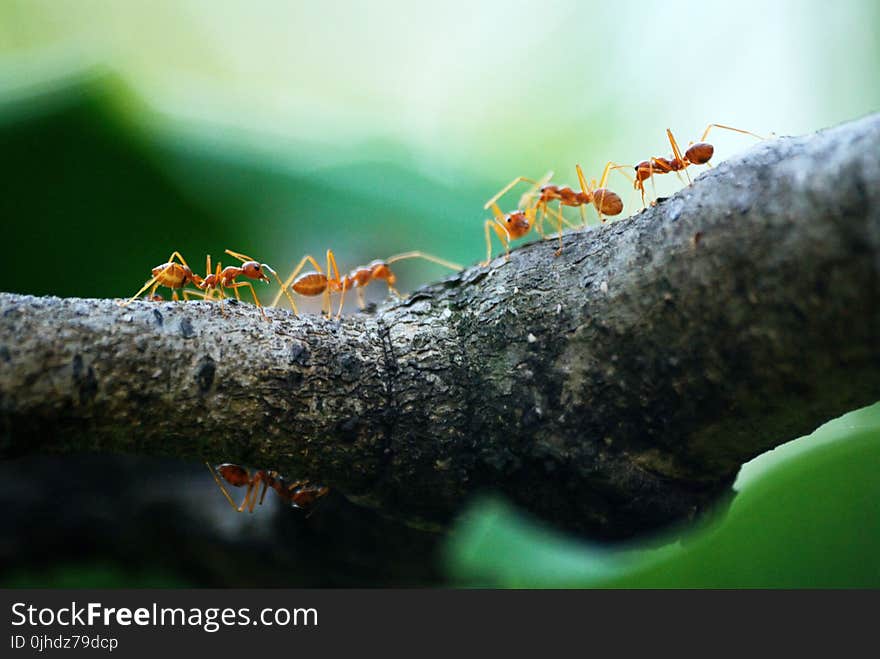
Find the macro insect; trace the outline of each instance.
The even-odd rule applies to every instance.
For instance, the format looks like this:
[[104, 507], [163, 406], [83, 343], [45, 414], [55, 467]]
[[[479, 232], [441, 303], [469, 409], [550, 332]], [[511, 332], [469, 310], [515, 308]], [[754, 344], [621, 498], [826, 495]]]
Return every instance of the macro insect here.
[[[547, 185], [553, 174], [551, 170], [541, 179], [537, 181], [523, 176], [518, 177], [506, 185], [484, 204], [484, 210], [492, 209], [493, 218], [484, 222], [484, 228], [487, 245], [487, 260], [481, 264], [486, 265], [491, 261], [491, 237], [488, 229], [494, 230], [509, 256], [509, 243], [513, 240], [527, 235], [532, 228], [543, 238], [545, 238], [543, 227], [552, 193], [549, 189], [559, 187]], [[518, 205], [519, 209], [505, 215], [497, 204], [498, 200], [514, 187], [523, 181], [532, 184], [532, 189], [521, 197]], [[556, 217], [561, 251], [563, 224], [571, 228], [578, 228], [563, 216], [561, 208], [556, 211], [551, 211]], [[537, 200], [529, 204], [538, 193], [541, 192]], [[539, 209], [540, 216], [534, 212]]]
[[245, 287], [249, 288], [255, 304], [259, 309], [264, 318], [268, 319], [251, 281], [236, 281], [238, 277], [267, 282], [271, 282], [267, 272], [272, 274], [280, 286], [282, 283], [276, 272], [268, 265], [257, 261], [245, 255], [226, 249], [226, 253], [242, 262], [242, 266], [227, 266], [221, 270], [219, 262], [215, 270], [211, 272], [210, 255], [206, 260], [206, 276], [197, 280], [196, 285], [204, 291], [207, 299], [212, 299], [217, 292], [221, 298], [225, 298], [224, 289], [230, 289], [234, 291], [237, 300], [241, 300], [238, 288]]
[[[178, 251], [173, 251], [167, 262], [152, 268], [152, 276], [135, 295], [125, 301], [119, 302], [120, 306], [126, 306], [135, 300], [148, 289], [150, 289], [146, 299], [157, 302], [163, 298], [155, 293], [161, 285], [172, 290], [172, 298], [175, 302], [179, 300], [177, 291], [182, 289], [189, 283], [196, 285], [201, 281], [200, 277], [193, 273], [183, 257]], [[189, 299], [189, 295], [203, 297], [201, 292], [183, 290], [184, 299]]]
[[634, 188], [640, 191], [643, 207], [645, 203], [645, 193], [644, 182], [650, 178], [653, 185], [653, 176], [657, 174], [676, 173], [684, 171], [690, 184], [691, 180], [687, 168], [692, 165], [705, 165], [710, 166], [709, 161], [714, 154], [714, 146], [705, 141], [712, 128], [719, 128], [752, 136], [758, 139], [765, 139], [751, 132], [717, 123], [711, 123], [707, 127], [698, 142], [689, 144], [683, 154], [670, 129], [665, 130], [673, 152], [670, 157], [654, 157], [643, 161], [634, 166], [635, 173]]
[[[383, 260], [376, 260], [365, 266], [360, 266], [341, 277], [333, 251], [329, 248], [326, 253], [326, 270], [322, 270], [320, 265], [312, 255], [304, 256], [286, 280], [281, 284], [282, 288], [272, 302], [273, 307], [279, 302], [282, 294], [287, 294], [293, 310], [298, 313], [297, 308], [290, 295], [291, 290], [301, 296], [308, 297], [323, 296], [322, 312], [329, 316], [331, 312], [331, 293], [340, 293], [340, 298], [336, 318], [341, 317], [346, 292], [354, 289], [358, 296], [359, 306], [363, 309], [365, 305], [363, 289], [370, 283], [377, 280], [385, 281], [390, 292], [399, 296], [399, 292], [393, 287], [396, 283], [396, 275], [390, 267], [393, 263], [408, 259], [420, 258], [454, 270], [461, 270], [463, 266], [420, 251], [411, 251], [395, 255]], [[307, 262], [314, 270], [301, 273]]]
[[[590, 203], [594, 206], [601, 222], [605, 223], [605, 216], [615, 216], [623, 211], [622, 199], [613, 191], [605, 187], [609, 173], [617, 165], [610, 161], [606, 166], [600, 181], [587, 182], [580, 165], [575, 165], [580, 187], [580, 192], [568, 186], [550, 184], [551, 172], [538, 181], [518, 176], [486, 202], [484, 209], [491, 209], [494, 217], [484, 223], [487, 246], [487, 258], [483, 265], [487, 265], [491, 259], [491, 244], [489, 228], [494, 230], [509, 256], [509, 244], [511, 240], [527, 235], [533, 224], [536, 231], [544, 238], [543, 225], [550, 204], [554, 201], [558, 202], [558, 207], [554, 214], [557, 222], [559, 244], [556, 254], [561, 254], [563, 224], [571, 228], [578, 228], [563, 216], [562, 206], [579, 207], [583, 227], [587, 225], [585, 209]], [[496, 204], [499, 199], [520, 182], [532, 183], [533, 187], [521, 197], [519, 204], [521, 209], [505, 215]], [[536, 218], [535, 210], [540, 210], [540, 216]]]
[[505, 258], [509, 258], [511, 241], [525, 236], [530, 232], [535, 222], [536, 212], [535, 205], [524, 210], [517, 209], [505, 215], [494, 200], [488, 207], [492, 210], [493, 218], [484, 222], [484, 227], [487, 250], [486, 260], [480, 264], [485, 267], [492, 261], [492, 253], [490, 227], [494, 231], [505, 250]]
[[[277, 471], [260, 469], [251, 474], [247, 468], [236, 464], [224, 463], [214, 467], [206, 461], [206, 465], [224, 496], [234, 510], [240, 513], [246, 511], [253, 512], [256, 505], [262, 505], [268, 490], [272, 489], [286, 503], [295, 509], [310, 510], [318, 500], [329, 492], [329, 487], [313, 484], [308, 481], [289, 481], [280, 475]], [[236, 505], [225, 486], [223, 481], [235, 487], [248, 487], [240, 505]]]

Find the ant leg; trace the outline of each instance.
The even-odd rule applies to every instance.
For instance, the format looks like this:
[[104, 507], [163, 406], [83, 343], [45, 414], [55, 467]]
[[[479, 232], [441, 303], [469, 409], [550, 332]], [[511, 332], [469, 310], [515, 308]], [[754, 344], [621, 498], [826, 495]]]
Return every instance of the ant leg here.
[[711, 123], [706, 128], [700, 140], [700, 141], [704, 143], [711, 129], [715, 127], [736, 132], [743, 134], [749, 135], [761, 140], [767, 139], [752, 132], [716, 123]]
[[636, 177], [633, 177], [626, 173], [626, 169], [637, 170], [633, 165], [625, 164], [616, 164], [611, 167], [611, 170], [617, 170], [631, 183], [634, 190], [639, 190], [642, 198], [643, 207], [646, 207], [644, 196], [644, 189], [643, 182]]
[[521, 176], [516, 178], [506, 185], [484, 204], [484, 210], [488, 209], [498, 201], [505, 194], [519, 183], [521, 182], [525, 182], [537, 185], [537, 181]]
[[172, 262], [176, 257], [183, 266], [189, 267], [185, 260], [182, 256], [178, 251], [173, 251], [167, 262]]
[[363, 287], [357, 287], [356, 290], [358, 299], [358, 303], [361, 310], [364, 310], [366, 307], [365, 296]]
[[256, 480], [255, 476], [255, 480], [248, 483], [248, 485], [244, 500], [238, 510], [238, 512], [243, 512], [246, 508], [252, 513], [252, 509], [249, 504], [251, 497], [253, 491], [254, 493], [254, 488]]
[[[563, 248], [563, 216], [562, 205], [560, 201], [557, 210], [558, 244], [555, 256], [561, 255]], [[583, 227], [586, 227], [586, 216], [582, 205], [578, 207], [581, 214]]]
[[611, 170], [616, 170], [620, 169], [622, 174], [629, 180], [632, 182], [634, 180], [622, 170], [626, 168], [632, 168], [632, 165], [621, 164], [611, 161], [609, 161], [606, 165], [599, 183], [600, 189], [605, 187]]
[[550, 209], [548, 212], [554, 215], [557, 221], [557, 227], [558, 231], [557, 235], [558, 239], [558, 247], [555, 253], [556, 257], [561, 254], [562, 250], [563, 225], [564, 225], [574, 230], [578, 230], [580, 228], [565, 217], [562, 211], [562, 205], [560, 203], [556, 210]]
[[636, 179], [628, 174], [626, 171], [628, 169], [635, 170], [634, 166], [629, 164], [615, 164], [610, 170], [619, 170], [620, 172], [631, 184], [636, 182]]
[[411, 251], [391, 256], [384, 261], [389, 265], [402, 260], [414, 258], [420, 258], [456, 271], [464, 270], [463, 266], [457, 263], [451, 262], [421, 251]]
[[[282, 290], [287, 290], [302, 270], [306, 263], [310, 263], [318, 273], [323, 273], [320, 266], [314, 258], [310, 255], [305, 255], [300, 261], [289, 277], [282, 283]], [[282, 295], [282, 291], [280, 291], [273, 300], [270, 306], [276, 306]], [[295, 306], [294, 307], [294, 312], [297, 313]]]
[[[328, 318], [332, 316], [332, 312], [330, 290], [331, 275], [333, 277], [332, 281], [336, 283], [341, 283], [340, 275], [333, 251], [328, 248], [326, 255], [327, 260], [326, 271], [328, 283], [324, 291], [324, 307], [322, 310]], [[341, 313], [341, 305], [340, 307], [340, 315]]]
[[184, 289], [182, 292], [185, 301], [189, 301], [191, 296], [204, 300], [208, 300], [208, 294], [200, 291], [195, 291]]
[[[276, 271], [270, 269], [270, 271], [276, 280], [277, 283], [279, 284], [280, 290], [285, 295], [291, 306], [291, 308], [295, 314], [298, 314], [297, 308], [291, 293], [288, 289], [283, 286], [283, 283], [280, 278]], [[275, 306], [274, 304], [270, 306]]]
[[[650, 173], [650, 178], [652, 186], [652, 190], [654, 201], [652, 201], [652, 205], [655, 204], [658, 197], [658, 194], [656, 190], [656, 186], [654, 166], [654, 160], [652, 159], [649, 169]], [[665, 173], [667, 172], [661, 171], [658, 173]]]
[[679, 147], [670, 129], [667, 129], [667, 133], [673, 152], [675, 158], [682, 170], [684, 170], [690, 184], [692, 182], [688, 172], [687, 173], [687, 168], [690, 163], [683, 158]]
[[251, 261], [255, 261], [255, 259], [243, 254], [232, 251], [226, 248], [225, 253], [241, 261], [242, 263]]
[[347, 281], [343, 282], [337, 314], [335, 319], [340, 320], [344, 304], [345, 295], [347, 290]]
[[503, 246], [507, 257], [509, 257], [509, 248], [510, 236], [503, 224], [497, 219], [485, 220], [484, 227], [487, 250], [487, 258], [481, 265], [485, 267], [491, 262], [492, 258], [491, 238], [490, 233], [490, 227], [494, 230]]
[[143, 285], [143, 286], [136, 294], [126, 301], [122, 302], [116, 302], [121, 306], [127, 306], [136, 299], [149, 288], [154, 285], [154, 287], [150, 292], [150, 297], [152, 297], [159, 285], [158, 281], [158, 277], [153, 277]]
[[487, 266], [491, 260], [491, 243], [489, 231], [490, 225], [499, 237], [506, 251], [509, 256], [509, 248], [510, 236], [504, 226], [505, 216], [496, 203], [493, 203], [491, 207], [493, 214], [493, 219], [486, 221], [484, 225], [487, 248], [487, 260], [480, 265]]
[[253, 286], [250, 282], [235, 282], [225, 287], [234, 289], [238, 300], [241, 299], [237, 289], [243, 287], [247, 287], [250, 289], [255, 305], [259, 308], [261, 313], [266, 321], [269, 320], [263, 307], [260, 302]]
[[239, 512], [243, 511], [247, 498], [242, 502], [241, 506], [237, 506], [214, 468], [205, 460], [205, 464], [211, 473], [216, 483], [226, 499], [228, 501], [232, 508]]
[[264, 499], [267, 487], [267, 483], [262, 471], [259, 471], [255, 476], [254, 480], [251, 500], [249, 505], [248, 512], [253, 513], [254, 509], [257, 504], [257, 491], [262, 485], [262, 490], [259, 499], [259, 503], [262, 504]]
[[264, 501], [268, 488], [268, 479], [263, 482], [263, 487], [259, 501], [259, 505], [263, 505]]
[[[593, 194], [593, 189], [595, 186], [595, 179], [593, 182], [593, 186], [588, 185], [581, 167], [578, 163], [576, 169], [577, 174], [582, 193], [592, 202], [594, 201]], [[605, 222], [602, 215], [597, 206], [597, 211], [601, 222]], [[586, 226], [586, 220], [584, 220], [584, 226]]]
[[582, 168], [579, 164], [576, 164], [576, 169], [577, 175], [581, 189], [582, 193], [586, 195], [592, 196], [592, 191], [589, 187], [584, 176]]
[[[540, 236], [543, 240], [546, 237], [543, 229], [543, 224], [547, 214], [547, 202], [540, 202], [534, 206], [537, 215], [537, 219], [534, 225], [534, 229]], [[539, 208], [541, 214], [537, 214]]]
[[524, 208], [530, 205], [530, 200], [537, 195], [540, 196], [539, 193], [540, 189], [550, 181], [553, 175], [553, 171], [551, 170], [546, 173], [541, 179], [534, 183], [531, 189], [521, 196], [518, 202], [518, 208]]

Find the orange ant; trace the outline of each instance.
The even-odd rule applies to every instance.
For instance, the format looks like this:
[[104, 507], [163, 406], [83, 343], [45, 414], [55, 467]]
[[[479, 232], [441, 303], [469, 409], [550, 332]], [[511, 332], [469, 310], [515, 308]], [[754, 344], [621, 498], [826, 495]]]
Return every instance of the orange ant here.
[[245, 287], [249, 288], [256, 306], [260, 309], [264, 319], [269, 320], [252, 284], [248, 281], [239, 282], [235, 280], [240, 276], [268, 283], [270, 280], [265, 270], [273, 275], [280, 285], [281, 281], [276, 272], [266, 264], [262, 264], [248, 256], [226, 249], [226, 253], [242, 261], [242, 266], [228, 266], [221, 270], [221, 266], [218, 262], [215, 272], [211, 273], [210, 255], [206, 260], [206, 267], [207, 273], [204, 279], [200, 278], [196, 285], [206, 293], [206, 297], [215, 291], [219, 293], [221, 298], [225, 298], [224, 289], [234, 289], [236, 299], [240, 301], [239, 288]]
[[[205, 462], [219, 488], [230, 505], [239, 513], [245, 510], [252, 513], [256, 505], [262, 505], [269, 488], [273, 489], [280, 498], [294, 508], [305, 510], [312, 508], [317, 500], [329, 493], [329, 488], [322, 485], [314, 485], [307, 481], [299, 481], [289, 482], [276, 471], [259, 469], [252, 476], [247, 468], [234, 464], [226, 463], [213, 467]], [[222, 481], [223, 480], [235, 487], [247, 486], [246, 494], [241, 504], [237, 506]]]
[[485, 267], [491, 262], [492, 254], [490, 228], [494, 230], [505, 250], [505, 258], [509, 259], [510, 247], [510, 242], [528, 234], [534, 224], [536, 212], [536, 207], [530, 207], [525, 210], [516, 210], [506, 215], [501, 211], [496, 202], [492, 202], [490, 206], [493, 214], [493, 218], [484, 222], [484, 226], [487, 249], [486, 260], [480, 264]]
[[[552, 171], [539, 181], [534, 181], [522, 176], [515, 179], [505, 186], [484, 205], [484, 209], [492, 209], [494, 218], [485, 222], [485, 232], [487, 244], [487, 258], [483, 265], [487, 265], [491, 259], [491, 243], [489, 231], [490, 227], [495, 231], [505, 248], [507, 257], [509, 257], [509, 244], [511, 240], [524, 236], [528, 233], [535, 218], [534, 210], [540, 208], [542, 213], [534, 227], [543, 238], [543, 223], [551, 201], [559, 201], [559, 207], [555, 213], [557, 222], [559, 244], [556, 255], [562, 252], [562, 229], [563, 223], [571, 228], [578, 228], [565, 218], [562, 212], [562, 206], [578, 207], [582, 218], [583, 226], [586, 226], [585, 206], [593, 203], [601, 222], [605, 223], [605, 215], [614, 216], [623, 211], [623, 205], [620, 196], [605, 187], [609, 172], [616, 167], [614, 162], [608, 162], [598, 185], [595, 180], [588, 184], [580, 165], [575, 165], [581, 189], [579, 193], [568, 186], [552, 185], [548, 183], [552, 175]], [[518, 210], [506, 215], [502, 213], [496, 202], [519, 182], [530, 182], [534, 187], [520, 198], [520, 207], [525, 206], [525, 211]], [[537, 196], [535, 203], [523, 203]]]
[[[127, 301], [119, 302], [120, 306], [126, 306], [136, 299], [149, 288], [147, 299], [153, 301], [161, 301], [162, 297], [156, 294], [158, 287], [164, 286], [172, 290], [172, 300], [179, 301], [177, 291], [184, 288], [189, 282], [198, 286], [202, 279], [198, 275], [194, 274], [182, 256], [178, 251], [173, 251], [167, 262], [152, 268], [152, 278], [146, 282], [140, 290]], [[199, 292], [183, 290], [184, 300], [188, 300], [190, 295], [203, 296]]]
[[[353, 289], [357, 291], [359, 305], [362, 309], [366, 307], [363, 288], [375, 280], [385, 280], [390, 293], [400, 295], [394, 287], [396, 275], [389, 266], [398, 261], [415, 258], [421, 258], [454, 270], [461, 270], [462, 266], [420, 251], [411, 251], [395, 255], [384, 260], [376, 260], [365, 266], [360, 266], [341, 277], [333, 250], [328, 249], [326, 253], [326, 271], [322, 271], [317, 261], [310, 255], [304, 256], [288, 278], [282, 284], [282, 288], [272, 302], [273, 306], [277, 304], [283, 292], [287, 295], [294, 312], [299, 313], [288, 291], [289, 288], [301, 296], [312, 296], [323, 295], [322, 312], [329, 316], [331, 312], [330, 293], [341, 293], [336, 319], [341, 317], [346, 291]], [[315, 270], [300, 274], [306, 263], [310, 263]]]
[[713, 123], [708, 125], [699, 141], [695, 143], [691, 142], [683, 155], [670, 129], [666, 131], [673, 153], [671, 158], [653, 157], [634, 166], [635, 173], [634, 188], [640, 191], [643, 204], [645, 206], [645, 196], [644, 181], [650, 178], [653, 185], [653, 175], [684, 171], [690, 184], [691, 180], [687, 168], [692, 165], [705, 165], [710, 166], [709, 161], [714, 154], [714, 147], [705, 141], [712, 128], [716, 127], [752, 136], [763, 140], [764, 138], [748, 131], [720, 124]]

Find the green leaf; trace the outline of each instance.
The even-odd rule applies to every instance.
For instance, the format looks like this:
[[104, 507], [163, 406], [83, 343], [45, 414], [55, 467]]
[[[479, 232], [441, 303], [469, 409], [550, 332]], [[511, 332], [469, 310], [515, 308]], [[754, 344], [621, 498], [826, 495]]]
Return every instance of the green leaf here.
[[808, 436], [762, 456], [745, 467], [736, 486], [739, 492], [727, 509], [712, 514], [707, 522], [662, 538], [653, 538], [630, 546], [609, 548], [580, 541], [547, 528], [497, 499], [480, 501], [460, 521], [448, 546], [447, 566], [450, 577], [457, 583], [486, 586], [519, 587], [735, 588], [744, 587], [879, 587], [880, 579], [880, 403], [835, 420]]

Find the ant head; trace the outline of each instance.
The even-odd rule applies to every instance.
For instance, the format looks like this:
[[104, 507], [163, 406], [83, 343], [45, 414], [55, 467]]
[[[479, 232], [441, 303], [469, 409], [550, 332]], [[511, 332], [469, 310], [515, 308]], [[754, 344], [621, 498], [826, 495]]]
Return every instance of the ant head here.
[[329, 492], [329, 488], [323, 485], [317, 486], [306, 483], [296, 488], [291, 494], [291, 506], [295, 508], [307, 509], [313, 505], [320, 498], [324, 496]]
[[516, 211], [509, 213], [506, 218], [506, 226], [509, 233], [513, 236], [517, 237], [523, 235], [529, 230], [530, 226], [529, 214], [527, 212], [520, 210], [516, 210]]
[[241, 267], [243, 275], [251, 279], [255, 279], [269, 282], [269, 277], [265, 274], [264, 269], [271, 272], [271, 268], [270, 268], [264, 264], [261, 264], [255, 261], [248, 261], [243, 263]]
[[379, 280], [384, 280], [390, 285], [394, 285], [396, 282], [396, 276], [392, 271], [389, 265], [382, 261], [375, 261], [370, 264], [371, 272], [373, 278]]

